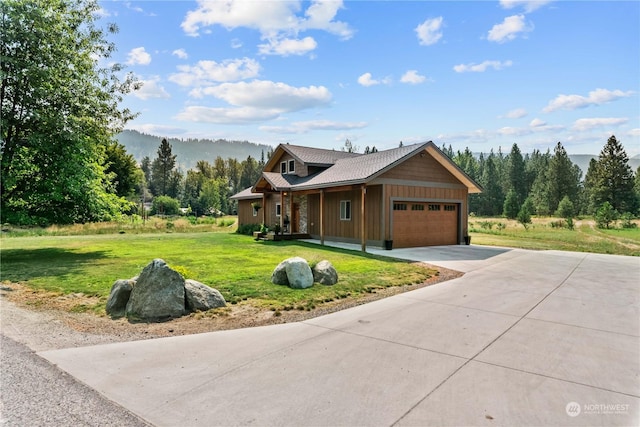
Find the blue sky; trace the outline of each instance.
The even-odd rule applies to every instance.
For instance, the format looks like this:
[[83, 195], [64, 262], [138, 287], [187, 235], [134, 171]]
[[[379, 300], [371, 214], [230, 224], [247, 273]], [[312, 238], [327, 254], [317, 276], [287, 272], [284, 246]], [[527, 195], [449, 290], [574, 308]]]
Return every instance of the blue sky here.
[[523, 152], [552, 149], [559, 140], [570, 154], [598, 154], [612, 133], [621, 141], [630, 157], [640, 153], [640, 2], [634, 1], [421, 1], [204, 1], [101, 1], [103, 22], [115, 22], [121, 31], [112, 38], [118, 49], [113, 58], [145, 83], [141, 90], [127, 96], [124, 105], [141, 114], [126, 127], [159, 136], [238, 139], [273, 145], [284, 143], [339, 149], [347, 138], [361, 150], [374, 145], [380, 150], [429, 140], [461, 150], [468, 146], [474, 152], [500, 148], [507, 153], [515, 142]]

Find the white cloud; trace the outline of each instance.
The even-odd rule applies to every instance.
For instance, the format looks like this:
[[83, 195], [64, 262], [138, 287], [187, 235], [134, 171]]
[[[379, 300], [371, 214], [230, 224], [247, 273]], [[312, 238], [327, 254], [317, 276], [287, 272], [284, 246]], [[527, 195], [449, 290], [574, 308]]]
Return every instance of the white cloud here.
[[186, 129], [170, 126], [165, 125], [149, 124], [136, 124], [127, 126], [127, 130], [128, 129], [136, 130], [142, 133], [153, 135], [177, 135], [184, 134], [188, 131]]
[[628, 122], [628, 118], [584, 118], [576, 120], [573, 126], [573, 129], [579, 131], [585, 131], [601, 127], [614, 127]]
[[326, 120], [317, 120], [313, 121], [307, 121], [295, 122], [288, 126], [261, 126], [260, 130], [271, 133], [284, 134], [303, 134], [315, 130], [345, 130], [360, 129], [368, 126], [368, 122], [337, 122]]
[[525, 33], [533, 30], [533, 24], [526, 25], [524, 15], [514, 15], [512, 16], [506, 17], [502, 23], [494, 25], [488, 33], [488, 40], [501, 43], [515, 39], [519, 33]]
[[627, 133], [628, 136], [631, 136], [640, 137], [640, 128], [636, 128], [629, 130]]
[[170, 76], [169, 80], [181, 86], [202, 86], [220, 82], [226, 82], [252, 78], [258, 75], [260, 70], [260, 66], [258, 62], [249, 58], [231, 59], [223, 61], [219, 63], [215, 61], [200, 61], [195, 65], [191, 66], [187, 65], [181, 65], [177, 67], [180, 72]]
[[438, 42], [441, 38], [443, 34], [441, 30], [443, 26], [443, 17], [438, 17], [436, 18], [428, 19], [426, 20], [415, 28], [419, 41], [419, 45], [432, 45]]
[[[196, 9], [188, 12], [181, 25], [186, 34], [193, 36], [197, 36], [208, 27], [219, 25], [229, 30], [241, 27], [249, 28], [259, 31], [263, 40], [269, 41], [268, 45], [261, 45], [261, 49], [272, 44], [271, 40], [297, 39], [300, 32], [311, 30], [322, 30], [338, 36], [343, 39], [349, 39], [354, 32], [347, 23], [335, 20], [337, 13], [343, 6], [342, 1], [326, 0], [313, 0], [308, 8], [303, 12], [300, 1], [262, 1], [240, 0], [199, 0]], [[269, 50], [269, 54], [278, 54], [278, 49]], [[289, 50], [284, 49], [287, 54], [292, 54]]]
[[400, 81], [403, 83], [414, 84], [418, 84], [422, 83], [426, 81], [426, 77], [418, 74], [417, 70], [409, 70], [401, 77]]
[[488, 60], [478, 64], [473, 63], [467, 64], [460, 64], [453, 67], [454, 71], [459, 73], [466, 72], [483, 72], [490, 68], [496, 70], [500, 70], [506, 67], [510, 67], [513, 64], [511, 60], [503, 61], [492, 61]]
[[613, 101], [625, 97], [629, 97], [636, 92], [630, 91], [626, 91], [616, 90], [612, 91], [605, 89], [597, 89], [588, 93], [588, 96], [574, 95], [566, 95], [562, 94], [551, 100], [547, 106], [542, 110], [545, 112], [551, 112], [562, 109], [573, 110], [580, 108], [584, 108], [591, 105], [598, 105]]
[[132, 65], [146, 65], [150, 64], [151, 60], [151, 55], [145, 51], [145, 47], [138, 47], [133, 49], [128, 53], [128, 57], [127, 64]]
[[531, 130], [526, 128], [506, 127], [505, 127], [498, 129], [497, 134], [504, 136], [521, 136], [526, 135], [531, 133]]
[[184, 121], [224, 124], [245, 124], [260, 121], [271, 120], [277, 118], [281, 112], [274, 110], [270, 110], [259, 108], [246, 107], [234, 108], [215, 108], [200, 106], [188, 106], [181, 112], [174, 117], [174, 119]]
[[535, 128], [543, 127], [547, 125], [548, 124], [540, 119], [536, 118], [532, 120], [529, 125], [530, 127]]
[[156, 76], [148, 79], [140, 79], [139, 82], [143, 84], [140, 89], [133, 91], [132, 94], [138, 98], [144, 100], [155, 98], [170, 98], [169, 93], [159, 84], [160, 78]]
[[327, 105], [331, 101], [332, 96], [329, 90], [323, 86], [293, 87], [281, 82], [255, 80], [251, 82], [226, 83], [202, 89], [200, 94], [213, 96], [235, 106], [249, 107], [258, 109], [273, 110], [281, 113], [295, 111]]
[[388, 84], [392, 81], [391, 80], [388, 76], [380, 80], [373, 79], [371, 73], [367, 72], [359, 76], [358, 80], [357, 80], [360, 85], [367, 87], [382, 84]]
[[552, 0], [500, 0], [501, 6], [505, 9], [511, 9], [520, 6], [524, 8], [525, 12], [529, 13], [547, 4], [552, 2]]
[[301, 40], [295, 39], [271, 39], [265, 44], [258, 45], [260, 54], [285, 56], [294, 55], [302, 55], [313, 50], [317, 47], [317, 43], [313, 38], [308, 36]]
[[508, 112], [504, 115], [498, 117], [501, 118], [518, 119], [524, 117], [528, 114], [526, 110], [522, 108], [517, 108], [519, 109], [515, 109]]
[[182, 49], [177, 49], [172, 52], [172, 55], [176, 56], [181, 59], [186, 59], [188, 58], [188, 54], [187, 53], [184, 49], [180, 48]]

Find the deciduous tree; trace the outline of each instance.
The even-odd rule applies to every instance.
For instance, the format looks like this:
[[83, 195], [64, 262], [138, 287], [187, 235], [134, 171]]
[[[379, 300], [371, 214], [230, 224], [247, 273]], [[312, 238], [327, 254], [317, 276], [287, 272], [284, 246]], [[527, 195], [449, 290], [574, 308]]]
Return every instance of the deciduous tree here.
[[107, 32], [115, 33], [118, 29], [111, 25], [106, 32], [97, 25], [98, 3], [90, 0], [3, 0], [0, 5], [2, 15], [0, 53], [1, 80], [0, 93], [1, 115], [0, 138], [1, 142], [0, 179], [1, 208], [4, 221], [19, 223], [66, 223], [110, 219], [120, 214], [128, 203], [111, 191], [111, 184], [105, 172], [105, 148], [133, 115], [129, 110], [119, 108], [122, 96], [138, 85], [129, 77], [120, 78], [121, 65], [104, 66], [116, 47], [107, 40]]

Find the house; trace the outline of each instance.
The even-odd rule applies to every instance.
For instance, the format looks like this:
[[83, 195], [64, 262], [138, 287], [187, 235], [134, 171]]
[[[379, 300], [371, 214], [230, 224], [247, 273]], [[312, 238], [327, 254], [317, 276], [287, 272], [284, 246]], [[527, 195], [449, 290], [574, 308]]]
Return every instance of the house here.
[[361, 244], [363, 251], [367, 245], [391, 248], [461, 244], [468, 232], [468, 194], [482, 192], [481, 188], [440, 150], [431, 141], [368, 154], [361, 154], [284, 144], [278, 145], [263, 170], [262, 175], [254, 186], [231, 197], [238, 201], [238, 225], [251, 224], [279, 225], [286, 235], [307, 235], [323, 242], [327, 240]]

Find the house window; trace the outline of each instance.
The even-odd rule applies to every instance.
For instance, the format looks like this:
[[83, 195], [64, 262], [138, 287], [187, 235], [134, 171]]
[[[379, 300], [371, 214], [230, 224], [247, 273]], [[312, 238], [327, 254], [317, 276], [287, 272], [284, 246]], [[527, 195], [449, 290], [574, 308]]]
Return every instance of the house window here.
[[429, 204], [428, 210], [431, 211], [440, 211], [440, 205], [438, 204]]
[[258, 209], [252, 208], [252, 213], [253, 217], [257, 217], [258, 215]]
[[445, 211], [456, 211], [456, 206], [454, 205], [445, 205], [444, 208]]
[[424, 205], [422, 204], [413, 204], [411, 210], [414, 211], [424, 211]]
[[276, 216], [279, 217], [281, 216], [281, 205], [282, 204], [278, 203], [276, 205]]
[[287, 162], [281, 162], [281, 174], [286, 174], [287, 172]]
[[288, 173], [294, 173], [295, 171], [295, 161], [293, 160], [289, 160], [288, 165]]
[[349, 200], [344, 200], [340, 201], [340, 220], [347, 220], [347, 221], [351, 220], [351, 201]]
[[400, 211], [406, 211], [407, 209], [407, 204], [405, 203], [394, 203], [393, 208], [393, 210]]

